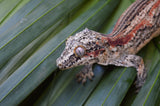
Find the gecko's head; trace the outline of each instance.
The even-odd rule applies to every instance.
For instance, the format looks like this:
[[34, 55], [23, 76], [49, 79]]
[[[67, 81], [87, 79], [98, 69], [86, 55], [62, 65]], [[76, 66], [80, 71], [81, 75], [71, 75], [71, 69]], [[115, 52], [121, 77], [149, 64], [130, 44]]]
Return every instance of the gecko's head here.
[[95, 32], [96, 31], [88, 30], [87, 28], [82, 31], [78, 33], [74, 36], [69, 37], [66, 42], [66, 46], [60, 57], [58, 58], [56, 62], [57, 62], [57, 66], [61, 69], [66, 69], [77, 66], [82, 65], [92, 64], [96, 62], [98, 62], [98, 55], [103, 53], [105, 49], [95, 43], [98, 42], [99, 38], [98, 39], [99, 33]]

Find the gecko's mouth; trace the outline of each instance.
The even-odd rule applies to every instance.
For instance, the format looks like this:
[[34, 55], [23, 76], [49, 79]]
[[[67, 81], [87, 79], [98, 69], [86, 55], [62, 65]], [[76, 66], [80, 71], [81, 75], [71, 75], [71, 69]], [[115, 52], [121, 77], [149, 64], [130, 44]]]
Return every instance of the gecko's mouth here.
[[62, 64], [60, 63], [60, 59], [58, 57], [56, 61], [57, 67], [59, 67], [60, 70], [62, 68]]
[[66, 65], [64, 65], [66, 64], [62, 62], [60, 58], [59, 57], [56, 61], [57, 67], [61, 70], [63, 70], [68, 69]]
[[57, 66], [60, 67], [58, 68], [62, 70], [63, 69], [62, 64], [57, 64]]
[[66, 67], [61, 64], [57, 64], [57, 65], [61, 71], [62, 70], [70, 69], [70, 67]]
[[59, 66], [59, 69], [63, 70], [64, 69], [62, 63], [61, 64], [59, 57], [56, 61], [57, 65], [58, 68]]

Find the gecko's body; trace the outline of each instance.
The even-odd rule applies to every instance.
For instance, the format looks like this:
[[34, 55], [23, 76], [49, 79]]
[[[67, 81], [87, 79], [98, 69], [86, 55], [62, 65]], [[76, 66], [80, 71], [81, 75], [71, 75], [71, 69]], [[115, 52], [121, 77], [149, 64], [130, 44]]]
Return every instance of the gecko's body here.
[[61, 69], [65, 69], [81, 65], [85, 65], [86, 66], [78, 75], [78, 79], [82, 81], [83, 82], [85, 82], [87, 77], [90, 79], [93, 77], [92, 66], [93, 63], [97, 63], [103, 65], [105, 65], [112, 64], [117, 66], [134, 67], [137, 69], [138, 86], [142, 86], [144, 82], [146, 76], [146, 72], [144, 66], [143, 60], [141, 57], [134, 55], [153, 38], [159, 35], [160, 35], [160, 0], [138, 0], [132, 4], [121, 16], [117, 22], [112, 32], [112, 33], [106, 35], [101, 33], [86, 29], [78, 33], [74, 36], [69, 37], [66, 42], [66, 46], [65, 49], [61, 55], [57, 60], [57, 66]]

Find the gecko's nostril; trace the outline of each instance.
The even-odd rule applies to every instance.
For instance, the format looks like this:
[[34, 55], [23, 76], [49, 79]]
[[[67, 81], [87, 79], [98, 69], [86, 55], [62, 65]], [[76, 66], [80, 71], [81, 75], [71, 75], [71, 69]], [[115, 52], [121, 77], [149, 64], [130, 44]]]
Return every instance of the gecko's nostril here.
[[62, 69], [62, 64], [58, 64], [59, 69]]

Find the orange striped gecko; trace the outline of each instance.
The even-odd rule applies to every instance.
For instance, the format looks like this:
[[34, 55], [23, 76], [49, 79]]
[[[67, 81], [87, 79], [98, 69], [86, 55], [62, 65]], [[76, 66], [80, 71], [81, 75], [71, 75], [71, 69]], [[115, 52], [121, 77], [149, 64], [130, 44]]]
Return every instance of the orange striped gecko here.
[[93, 71], [92, 70], [92, 65], [95, 63], [103, 65], [106, 65], [111, 64], [117, 66], [131, 67], [135, 67], [137, 71], [137, 82], [136, 80], [137, 87], [141, 87], [144, 83], [146, 78], [146, 72], [143, 60], [140, 56], [134, 55], [143, 47], [153, 38], [159, 35], [160, 35], [160, 0], [137, 0], [123, 13], [117, 22], [113, 30], [110, 34], [104, 34], [91, 30], [87, 29], [87, 28], [80, 32], [75, 34], [75, 36], [72, 36], [68, 38], [66, 42], [66, 46], [63, 52], [56, 62], [57, 62], [57, 66], [61, 69], [66, 69], [77, 66], [81, 65], [85, 65], [85, 66], [81, 72], [77, 75], [77, 79], [83, 83], [85, 83], [87, 78], [91, 79], [94, 75]]

